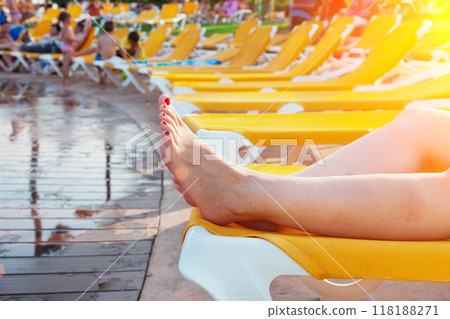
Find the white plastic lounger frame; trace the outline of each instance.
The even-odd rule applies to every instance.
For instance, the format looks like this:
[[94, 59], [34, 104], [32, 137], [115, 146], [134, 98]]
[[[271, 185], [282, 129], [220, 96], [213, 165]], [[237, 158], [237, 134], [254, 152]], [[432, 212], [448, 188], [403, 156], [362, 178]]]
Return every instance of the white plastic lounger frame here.
[[257, 238], [250, 238], [217, 236], [200, 226], [193, 226], [187, 232], [182, 249], [178, 267], [184, 277], [204, 288], [216, 300], [272, 300], [269, 289], [272, 281], [280, 275], [295, 275], [302, 276], [303, 281], [312, 289], [320, 295], [322, 300], [357, 300], [380, 285], [382, 281], [376, 280], [357, 280], [353, 282], [344, 284], [337, 284], [327, 280], [321, 281], [315, 279], [305, 270], [280, 249], [268, 241]]
[[[3, 51], [0, 51], [0, 56], [6, 61], [7, 65], [6, 65], [2, 63], [1, 62], [0, 67], [7, 72], [11, 72], [21, 65], [22, 65], [25, 70], [29, 72], [31, 66], [25, 59], [26, 53], [18, 51], [8, 51], [9, 54], [5, 55], [4, 56]], [[41, 71], [41, 68], [37, 65], [31, 61], [31, 64], [39, 71]], [[15, 62], [14, 60], [13, 62], [12, 58], [16, 58]]]

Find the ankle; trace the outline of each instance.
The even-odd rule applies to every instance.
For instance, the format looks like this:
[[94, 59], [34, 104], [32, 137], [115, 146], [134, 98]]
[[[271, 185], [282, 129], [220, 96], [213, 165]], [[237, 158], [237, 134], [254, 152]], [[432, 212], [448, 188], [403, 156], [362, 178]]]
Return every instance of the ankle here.
[[236, 194], [234, 195], [238, 197], [236, 208], [233, 210], [236, 216], [237, 220], [255, 220], [255, 218], [259, 218], [263, 217], [264, 211], [264, 199], [265, 197], [261, 195], [263, 191], [260, 186], [260, 181], [261, 177], [259, 173], [245, 168], [245, 172], [241, 172], [240, 182], [235, 185], [236, 189]]

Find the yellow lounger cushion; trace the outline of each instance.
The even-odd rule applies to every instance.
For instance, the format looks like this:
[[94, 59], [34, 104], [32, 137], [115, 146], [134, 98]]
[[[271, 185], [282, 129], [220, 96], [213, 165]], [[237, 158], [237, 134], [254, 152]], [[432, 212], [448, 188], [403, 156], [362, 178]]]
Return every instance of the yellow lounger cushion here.
[[206, 112], [214, 112], [231, 111], [235, 112], [253, 110], [272, 112], [276, 111], [284, 105], [288, 103], [296, 103], [302, 106], [305, 111], [338, 110], [373, 110], [377, 109], [392, 110], [398, 110], [403, 109], [410, 101], [425, 99], [437, 99], [450, 97], [450, 73], [438, 78], [407, 86], [385, 91], [372, 91], [363, 92], [343, 91], [339, 92], [327, 91], [298, 92], [288, 91], [282, 94], [282, 92], [266, 93], [253, 92], [219, 93], [199, 92], [178, 94], [172, 99], [176, 101], [187, 101], [192, 103], [201, 109]]
[[233, 131], [240, 133], [248, 139], [254, 144], [259, 141], [265, 145], [270, 145], [274, 143], [273, 139], [294, 139], [298, 141], [300, 146], [307, 139], [313, 139], [315, 143], [322, 144], [330, 144], [349, 143], [378, 128], [392, 121], [400, 111], [367, 111], [365, 112], [312, 113], [280, 114], [202, 114], [184, 117], [183, 120], [194, 133], [199, 129]]
[[[221, 236], [244, 237], [254, 237], [267, 240], [278, 247], [317, 279], [333, 278], [338, 279], [372, 279], [440, 282], [450, 282], [450, 240], [421, 242], [415, 241], [390, 241], [355, 239], [326, 237], [314, 235], [311, 237], [300, 231], [284, 227], [280, 232], [266, 232], [248, 229], [237, 224], [231, 224], [227, 226], [219, 226], [204, 220], [198, 210], [194, 207], [186, 230], [195, 225], [200, 225], [216, 235]], [[298, 167], [289, 168], [283, 167], [260, 166], [257, 170], [273, 174], [284, 175], [290, 174], [302, 168]]]
[[[357, 69], [339, 78], [325, 81], [301, 81], [297, 82], [287, 81], [267, 81], [272, 78], [264, 79], [264, 77], [253, 82], [249, 81], [245, 83], [219, 83], [215, 82], [195, 83], [184, 83], [176, 82], [172, 84], [175, 86], [187, 86], [192, 88], [196, 91], [257, 91], [264, 87], [269, 87], [283, 92], [285, 89], [300, 91], [325, 90], [350, 90], [358, 85], [374, 83], [377, 79], [397, 65], [407, 53], [410, 50], [414, 47], [417, 41], [417, 37], [411, 35], [417, 33], [421, 26], [421, 23], [405, 23], [401, 25], [382, 41], [371, 53]], [[229, 77], [235, 80], [241, 78], [235, 77]], [[385, 52], [389, 52], [388, 56]]]

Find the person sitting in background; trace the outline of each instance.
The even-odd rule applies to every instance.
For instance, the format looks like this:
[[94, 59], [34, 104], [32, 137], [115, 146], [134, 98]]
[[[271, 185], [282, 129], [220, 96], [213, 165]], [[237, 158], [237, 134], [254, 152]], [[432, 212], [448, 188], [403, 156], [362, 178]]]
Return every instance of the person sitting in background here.
[[143, 10], [143, 4], [142, 2], [138, 2], [136, 5], [136, 7], [132, 9], [133, 12], [139, 15]]
[[[119, 46], [120, 41], [117, 37], [112, 34], [114, 32], [115, 26], [114, 21], [106, 21], [103, 27], [103, 29], [105, 32], [97, 36], [97, 45], [85, 50], [80, 51], [76, 53], [76, 56], [89, 54], [96, 53], [95, 60], [100, 61], [109, 60], [115, 57], [119, 59], [119, 55], [123, 57], [127, 56], [126, 52]], [[98, 67], [99, 75], [99, 84], [105, 84], [106, 80], [106, 74]]]
[[214, 5], [213, 12], [214, 15], [218, 15], [223, 14], [223, 9], [222, 11], [223, 4], [223, 0], [220, 0]]
[[101, 2], [98, 0], [89, 0], [89, 3], [86, 10], [89, 15], [95, 17], [99, 16], [102, 14], [102, 10], [103, 8]]
[[222, 13], [228, 16], [229, 17], [233, 16], [239, 9], [240, 4], [239, 1], [235, 0], [228, 0], [230, 1], [225, 1], [222, 6]]
[[9, 33], [10, 29], [10, 23], [7, 21], [1, 25], [0, 36], [0, 50], [18, 51], [18, 46]]
[[20, 46], [20, 50], [25, 52], [42, 53], [61, 53], [61, 48], [62, 44], [61, 37], [61, 28], [58, 23], [51, 26], [50, 32], [41, 37], [38, 41], [28, 43]]
[[0, 3], [0, 25], [4, 23], [8, 20], [8, 17], [4, 8], [4, 4], [2, 3]]
[[40, 43], [53, 40], [58, 40], [60, 39], [60, 35], [61, 29], [60, 25], [56, 23], [53, 23], [51, 27], [50, 32], [44, 35], [37, 41], [34, 43]]
[[142, 10], [152, 10], [159, 11], [159, 7], [153, 3], [146, 3], [148, 4], [143, 4]]
[[139, 43], [139, 36], [138, 32], [134, 31], [133, 31], [129, 33], [128, 37], [124, 37], [121, 42], [121, 47], [125, 50], [127, 54], [124, 58], [132, 58], [138, 60], [145, 60], [146, 56], [145, 51], [141, 43]]

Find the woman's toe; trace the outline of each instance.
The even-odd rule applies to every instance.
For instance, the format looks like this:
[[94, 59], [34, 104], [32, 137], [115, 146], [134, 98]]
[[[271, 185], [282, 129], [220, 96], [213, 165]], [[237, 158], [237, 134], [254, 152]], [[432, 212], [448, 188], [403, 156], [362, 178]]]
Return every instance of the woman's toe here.
[[158, 102], [158, 106], [159, 106], [163, 104], [168, 104], [166, 105], [170, 104], [170, 99], [168, 95], [166, 94], [162, 94], [159, 98]]
[[176, 122], [169, 116], [164, 112], [160, 112], [159, 117], [161, 123], [163, 122], [167, 123], [173, 127], [175, 131], [173, 132], [178, 132], [178, 126]]

